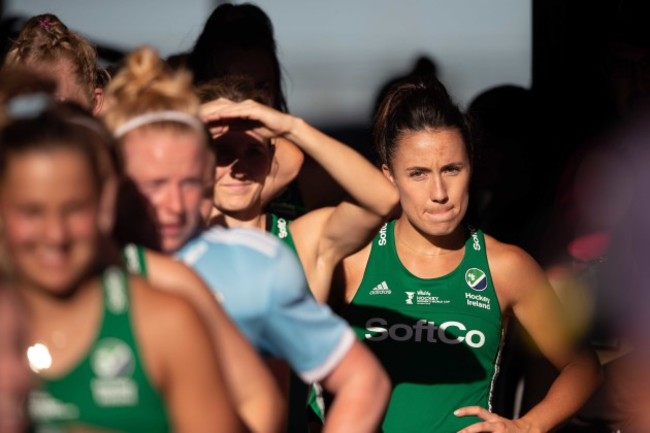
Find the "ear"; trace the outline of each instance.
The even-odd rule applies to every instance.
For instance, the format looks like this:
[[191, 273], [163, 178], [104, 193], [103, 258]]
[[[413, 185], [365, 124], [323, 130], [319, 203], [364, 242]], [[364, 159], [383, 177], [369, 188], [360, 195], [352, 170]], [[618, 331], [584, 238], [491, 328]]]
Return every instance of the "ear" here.
[[93, 92], [93, 102], [92, 100], [93, 105], [92, 114], [95, 116], [99, 116], [103, 107], [104, 101], [104, 90], [101, 88], [95, 88]]
[[381, 167], [382, 172], [387, 179], [394, 185], [395, 185], [395, 182], [392, 173], [390, 169], [386, 164], [382, 164]]

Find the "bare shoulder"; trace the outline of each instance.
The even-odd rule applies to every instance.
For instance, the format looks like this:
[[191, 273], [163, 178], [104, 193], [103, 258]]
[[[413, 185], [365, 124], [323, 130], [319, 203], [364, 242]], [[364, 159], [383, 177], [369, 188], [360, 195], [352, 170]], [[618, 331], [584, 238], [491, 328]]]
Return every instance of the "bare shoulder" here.
[[510, 308], [524, 297], [528, 296], [534, 291], [550, 289], [545, 273], [532, 256], [518, 246], [501, 242], [490, 236], [485, 234], [487, 257], [496, 292], [503, 308]]
[[132, 276], [130, 282], [134, 311], [136, 318], [143, 316], [142, 323], [143, 327], [156, 329], [159, 334], [165, 329], [173, 330], [185, 325], [189, 325], [195, 320], [197, 320], [197, 314], [191, 305], [181, 296], [166, 290], [160, 290], [154, 287], [140, 277]]
[[140, 277], [130, 276], [129, 281], [131, 292], [132, 306], [131, 310], [134, 329], [146, 368], [156, 384], [163, 385], [174, 367], [176, 354], [193, 341], [202, 337], [206, 332], [197, 312], [183, 297], [173, 293], [155, 288]]
[[159, 288], [170, 290], [181, 290], [185, 287], [192, 287], [203, 284], [199, 276], [186, 264], [171, 257], [152, 250], [146, 250], [146, 256], [147, 266], [149, 270], [148, 278], [151, 284]]

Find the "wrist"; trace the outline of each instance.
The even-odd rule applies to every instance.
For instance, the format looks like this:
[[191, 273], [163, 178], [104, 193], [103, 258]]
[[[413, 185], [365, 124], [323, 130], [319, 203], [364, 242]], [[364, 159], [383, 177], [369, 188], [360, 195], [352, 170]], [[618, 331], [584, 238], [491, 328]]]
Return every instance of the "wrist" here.
[[283, 137], [294, 142], [299, 141], [299, 137], [301, 137], [305, 128], [307, 124], [303, 119], [292, 115], [288, 115], [289, 119], [287, 131], [283, 135]]
[[519, 425], [523, 432], [530, 433], [545, 433], [549, 430], [544, 429], [539, 423], [534, 422], [534, 420], [527, 418], [525, 416], [521, 418], [513, 421]]

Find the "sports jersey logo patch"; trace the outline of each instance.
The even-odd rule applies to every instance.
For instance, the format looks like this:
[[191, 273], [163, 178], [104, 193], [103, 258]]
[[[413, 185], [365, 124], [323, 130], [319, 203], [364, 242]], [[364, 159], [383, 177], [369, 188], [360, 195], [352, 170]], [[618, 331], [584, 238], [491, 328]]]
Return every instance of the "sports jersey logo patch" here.
[[123, 278], [122, 271], [116, 267], [112, 267], [105, 272], [104, 278], [106, 289], [106, 297], [107, 303], [106, 305], [109, 311], [114, 314], [122, 314], [126, 312], [128, 308], [128, 296], [125, 285], [123, 283]]
[[282, 239], [286, 238], [288, 235], [287, 227], [287, 223], [285, 219], [280, 217], [277, 221], [278, 232], [278, 236], [281, 240]]
[[466, 271], [465, 276], [465, 280], [470, 288], [476, 291], [482, 291], [486, 289], [488, 283], [486, 274], [481, 270], [477, 268], [471, 268]]
[[374, 287], [373, 287], [369, 293], [371, 295], [390, 295], [392, 292], [385, 281], [382, 281], [381, 283]]
[[421, 319], [413, 323], [396, 323], [390, 324], [383, 318], [376, 317], [369, 319], [366, 323], [366, 328], [365, 339], [374, 342], [378, 342], [386, 340], [390, 340], [398, 342], [404, 342], [409, 341], [419, 343], [439, 343], [451, 345], [455, 345], [463, 343], [472, 348], [477, 349], [483, 347], [486, 341], [485, 335], [482, 331], [469, 329], [466, 325], [458, 321], [449, 321], [441, 323]]
[[381, 228], [379, 232], [379, 236], [378, 245], [381, 246], [385, 246], [387, 242], [387, 223], [385, 223]]
[[129, 376], [133, 373], [135, 363], [133, 354], [129, 346], [122, 341], [114, 338], [108, 338], [100, 341], [91, 358], [91, 365], [94, 372], [99, 378], [112, 378]]
[[91, 388], [94, 399], [97, 405], [106, 407], [125, 406], [132, 406], [138, 403], [138, 391], [136, 383], [131, 377], [135, 369], [135, 357], [130, 347], [123, 341], [113, 338], [106, 338], [99, 342], [91, 356], [90, 363], [93, 371], [97, 377], [91, 380]]
[[433, 296], [431, 292], [427, 290], [418, 290], [414, 292], [404, 292], [406, 296], [405, 304], [410, 305], [425, 305], [425, 306], [437, 304], [449, 304], [450, 300], [442, 298], [438, 296]]

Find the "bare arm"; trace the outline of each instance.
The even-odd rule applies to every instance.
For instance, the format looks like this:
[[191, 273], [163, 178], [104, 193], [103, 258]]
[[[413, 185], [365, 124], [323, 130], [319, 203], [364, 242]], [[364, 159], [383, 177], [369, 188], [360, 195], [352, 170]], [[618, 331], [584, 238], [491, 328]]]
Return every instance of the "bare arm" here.
[[292, 142], [282, 138], [275, 139], [275, 150], [271, 170], [262, 190], [262, 205], [265, 206], [274, 198], [296, 178], [301, 168], [304, 161], [304, 155], [300, 149]]
[[242, 432], [246, 431], [236, 412], [220, 369], [214, 367], [219, 365], [206, 328], [194, 308], [182, 298], [153, 289], [144, 282], [140, 281], [132, 284], [134, 288], [134, 306], [137, 310], [136, 321], [143, 344], [145, 361], [151, 376], [157, 379], [157, 384], [163, 395], [172, 423], [174, 431], [182, 433], [233, 432]]
[[327, 414], [323, 433], [333, 432], [342, 433], [349, 432], [354, 433], [375, 432], [383, 417], [391, 389], [389, 378], [377, 360], [361, 342], [355, 341], [353, 345], [342, 360], [328, 376], [320, 382], [327, 390], [335, 395], [334, 401]]
[[204, 110], [204, 120], [222, 125], [214, 132], [221, 133], [228, 129], [227, 120], [232, 119], [244, 119], [254, 121], [247, 123], [252, 131], [266, 138], [281, 137], [292, 142], [322, 166], [341, 186], [351, 196], [351, 202], [345, 201], [335, 207], [321, 209], [299, 218], [291, 224], [291, 230], [311, 288], [315, 290], [319, 299], [327, 298], [332, 271], [340, 260], [364, 246], [384, 220], [394, 211], [398, 202], [398, 192], [382, 173], [360, 154], [348, 146], [328, 136], [301, 119], [275, 110], [252, 101], [234, 103], [224, 100], [213, 101], [211, 110]]
[[531, 336], [543, 355], [558, 369], [559, 374], [551, 386], [545, 398], [519, 419], [513, 421], [505, 419], [476, 407], [461, 409], [457, 415], [478, 415], [486, 421], [468, 427], [460, 432], [467, 433], [488, 431], [521, 432], [547, 432], [565, 421], [581, 408], [600, 383], [600, 368], [595, 354], [587, 349], [579, 346], [571, 333], [559, 301], [541, 269], [530, 256], [518, 248], [493, 241], [487, 248], [495, 250], [489, 257], [495, 286], [502, 306], [512, 309], [515, 316]]
[[[275, 140], [275, 150], [271, 169], [262, 190], [262, 205], [265, 206], [272, 200], [297, 177], [304, 161], [304, 154], [295, 144], [286, 139], [280, 137]], [[211, 122], [211, 114], [222, 105], [223, 100], [216, 100], [201, 104], [201, 116], [207, 122]], [[214, 139], [220, 134], [218, 129], [212, 134]]]
[[313, 255], [310, 265], [314, 266], [318, 261], [327, 260], [334, 264], [364, 246], [375, 231], [394, 210], [398, 202], [399, 197], [396, 189], [388, 179], [363, 156], [348, 146], [324, 134], [301, 119], [294, 118], [291, 128], [286, 136], [295, 143], [323, 167], [332, 178], [349, 194], [351, 201], [344, 201], [330, 211], [326, 219], [318, 218], [310, 220], [309, 215], [299, 218], [292, 224], [292, 231], [302, 237], [302, 232], [319, 232], [317, 243], [313, 245]]
[[229, 390], [234, 400], [238, 413], [252, 432], [280, 432], [285, 422], [286, 403], [270, 372], [252, 347], [241, 334], [199, 276], [187, 266], [166, 256], [147, 251], [147, 264], [150, 271], [152, 284], [164, 290], [181, 295], [193, 305], [206, 324], [218, 357]]

